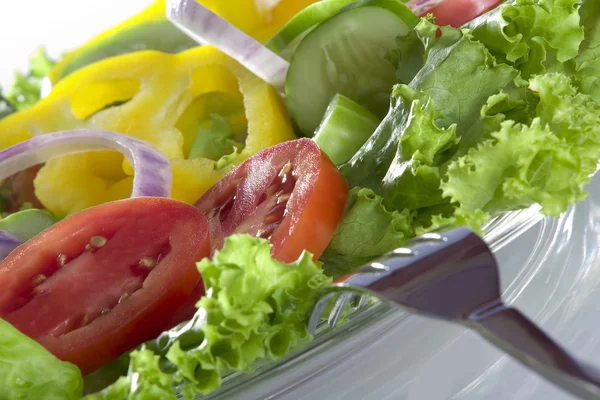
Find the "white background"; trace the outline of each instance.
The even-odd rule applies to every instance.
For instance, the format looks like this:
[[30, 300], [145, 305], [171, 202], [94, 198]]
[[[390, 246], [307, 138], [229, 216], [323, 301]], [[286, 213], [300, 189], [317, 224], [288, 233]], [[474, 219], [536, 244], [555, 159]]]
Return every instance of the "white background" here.
[[12, 80], [13, 71], [17, 68], [26, 70], [28, 63], [28, 56], [41, 44], [45, 45], [51, 54], [56, 57], [62, 52], [76, 47], [95, 35], [136, 13], [152, 2], [151, 0], [0, 0], [0, 84], [5, 85]]

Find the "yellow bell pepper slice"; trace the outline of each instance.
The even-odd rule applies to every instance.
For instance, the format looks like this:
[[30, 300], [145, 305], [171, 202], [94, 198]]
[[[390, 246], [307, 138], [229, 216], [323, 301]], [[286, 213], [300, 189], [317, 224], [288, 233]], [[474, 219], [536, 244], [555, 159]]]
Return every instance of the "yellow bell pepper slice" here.
[[[294, 134], [286, 109], [275, 90], [232, 59], [210, 46], [202, 46], [174, 55], [149, 51], [133, 53], [104, 60], [77, 71], [60, 81], [48, 96], [32, 107], [0, 120], [0, 149], [4, 149], [34, 136], [61, 130], [81, 128], [100, 128], [129, 135], [149, 142], [171, 159], [174, 175], [172, 196], [177, 199], [192, 203], [236, 165], [257, 152], [281, 142], [294, 139]], [[49, 161], [40, 171], [35, 181], [36, 194], [45, 207], [58, 216], [62, 217], [100, 203], [127, 197], [131, 189], [132, 167], [117, 153], [95, 152], [68, 156]], [[199, 128], [209, 120], [210, 113], [220, 113], [239, 129], [248, 126], [243, 150], [233, 157], [230, 165], [217, 170], [215, 160], [204, 158], [186, 159]]]
[[50, 81], [55, 84], [69, 74], [81, 68], [93, 63], [107, 58], [141, 50], [155, 50], [170, 53], [176, 53], [197, 46], [195, 42], [169, 22], [166, 18], [166, 0], [158, 0], [136, 15], [96, 36], [80, 47], [66, 54], [55, 66], [49, 74]]
[[[151, 5], [135, 16], [98, 35], [82, 46], [66, 55], [54, 68], [49, 75], [51, 82], [55, 84], [69, 73], [92, 61], [98, 61], [105, 58], [126, 53], [131, 47], [142, 46], [148, 50], [158, 50], [171, 53], [190, 48], [196, 45], [166, 19], [166, 0], [156, 0]], [[197, 0], [204, 5], [256, 39], [265, 42], [275, 35], [294, 15], [317, 0]], [[131, 39], [132, 36], [139, 36], [139, 40]], [[166, 49], [167, 44], [172, 47]]]
[[222, 0], [198, 0], [198, 2], [204, 5], [248, 34], [261, 42], [265, 42], [272, 38], [293, 16], [308, 6], [319, 0], [230, 0], [226, 1]]

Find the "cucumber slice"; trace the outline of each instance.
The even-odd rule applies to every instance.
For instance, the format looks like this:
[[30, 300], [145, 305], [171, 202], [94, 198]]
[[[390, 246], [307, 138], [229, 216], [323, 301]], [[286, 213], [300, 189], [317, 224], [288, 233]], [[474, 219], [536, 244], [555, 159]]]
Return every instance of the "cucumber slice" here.
[[304, 37], [316, 26], [334, 15], [344, 7], [355, 2], [357, 0], [322, 0], [307, 7], [297, 14], [270, 40], [266, 44], [267, 47], [285, 59], [289, 61], [296, 48]]
[[375, 131], [382, 120], [344, 95], [337, 94], [329, 105], [326, 111], [325, 116], [315, 135], [314, 140], [319, 146], [329, 157], [334, 164], [338, 166], [348, 161], [363, 145]]
[[51, 226], [56, 222], [50, 214], [42, 210], [36, 209], [29, 209], [12, 214], [1, 220], [0, 221], [0, 230], [4, 230], [13, 234], [26, 241], [29, 240]]
[[292, 58], [286, 81], [286, 94], [288, 106], [296, 124], [305, 135], [311, 136], [319, 124], [331, 99], [338, 93], [345, 95], [382, 118], [387, 113], [392, 86], [397, 83], [396, 70], [389, 60], [390, 52], [397, 48], [396, 38], [407, 33], [418, 24], [418, 18], [400, 0], [364, 0], [352, 4], [312, 30], [301, 42]]

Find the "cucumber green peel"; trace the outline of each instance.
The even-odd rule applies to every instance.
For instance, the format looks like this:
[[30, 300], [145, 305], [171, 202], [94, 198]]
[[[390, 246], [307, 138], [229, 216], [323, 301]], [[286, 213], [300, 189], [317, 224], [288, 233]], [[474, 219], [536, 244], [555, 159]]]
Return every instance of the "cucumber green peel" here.
[[47, 212], [39, 209], [29, 209], [12, 214], [1, 220], [0, 221], [0, 230], [5, 230], [17, 236], [25, 241], [29, 240], [55, 223], [55, 219]]
[[357, 0], [324, 0], [310, 5], [294, 16], [270, 41], [266, 43], [266, 47], [288, 60], [290, 59], [301, 40], [314, 28], [321, 23], [333, 16], [343, 8], [355, 2]]
[[327, 109], [323, 120], [315, 135], [314, 140], [319, 146], [329, 157], [335, 165], [340, 165], [349, 160], [362, 146], [376, 130], [381, 121], [378, 117], [347, 97], [339, 94], [333, 99]]
[[154, 50], [172, 54], [180, 52], [199, 45], [185, 34], [175, 27], [166, 19], [161, 20], [149, 21], [142, 24], [133, 26], [109, 37], [95, 45], [84, 49], [64, 66], [58, 78], [61, 79], [81, 68], [104, 59], [136, 51], [147, 50]]
[[285, 88], [289, 108], [295, 122], [302, 133], [311, 137], [320, 123], [331, 99], [338, 93], [348, 97], [383, 119], [388, 110], [392, 85], [397, 83], [396, 69], [391, 60], [392, 53], [397, 47], [396, 38], [409, 32], [419, 21], [409, 8], [397, 0], [362, 0], [343, 8], [339, 13], [316, 27], [301, 41], [291, 61]]

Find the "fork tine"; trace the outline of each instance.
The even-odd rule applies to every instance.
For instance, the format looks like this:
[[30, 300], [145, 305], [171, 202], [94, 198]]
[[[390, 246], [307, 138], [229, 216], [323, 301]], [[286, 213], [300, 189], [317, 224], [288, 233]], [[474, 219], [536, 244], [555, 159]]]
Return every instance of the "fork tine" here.
[[362, 308], [367, 305], [369, 300], [368, 296], [362, 295], [358, 304], [355, 309], [359, 309]]
[[346, 292], [342, 292], [338, 297], [334, 304], [328, 319], [328, 324], [332, 327], [336, 326], [340, 320], [349, 303], [350, 303], [357, 294]]
[[313, 309], [309, 318], [308, 331], [310, 335], [314, 335], [318, 326], [319, 322], [321, 321], [321, 317], [326, 308], [330, 301], [336, 294], [332, 292], [324, 295], [318, 300]]

